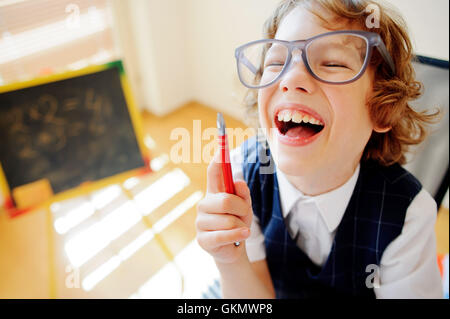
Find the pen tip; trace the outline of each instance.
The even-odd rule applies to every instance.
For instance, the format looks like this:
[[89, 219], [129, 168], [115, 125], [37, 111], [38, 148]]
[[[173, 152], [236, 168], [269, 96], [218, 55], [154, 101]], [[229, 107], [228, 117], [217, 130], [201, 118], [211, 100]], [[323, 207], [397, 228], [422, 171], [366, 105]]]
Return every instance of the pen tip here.
[[217, 118], [217, 126], [221, 135], [224, 135], [225, 133], [225, 126], [224, 119], [221, 113], [219, 112], [218, 111]]

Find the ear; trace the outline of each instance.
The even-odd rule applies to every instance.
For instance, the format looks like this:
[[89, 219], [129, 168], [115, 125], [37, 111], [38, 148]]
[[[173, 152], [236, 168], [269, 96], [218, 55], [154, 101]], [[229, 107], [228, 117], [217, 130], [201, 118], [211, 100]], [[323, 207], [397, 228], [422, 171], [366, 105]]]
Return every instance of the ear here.
[[378, 133], [385, 133], [391, 130], [392, 127], [390, 126], [388, 127], [382, 127], [384, 128], [378, 127], [374, 127], [374, 129], [373, 130]]

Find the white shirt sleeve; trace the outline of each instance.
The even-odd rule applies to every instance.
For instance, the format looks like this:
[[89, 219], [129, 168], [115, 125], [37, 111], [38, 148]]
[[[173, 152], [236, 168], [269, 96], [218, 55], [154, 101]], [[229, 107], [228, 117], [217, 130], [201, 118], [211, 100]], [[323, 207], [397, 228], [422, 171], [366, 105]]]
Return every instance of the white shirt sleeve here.
[[[258, 218], [253, 215], [252, 222], [250, 229], [250, 235], [246, 242], [246, 249], [249, 260], [253, 262], [265, 259], [266, 257], [264, 241], [264, 236], [262, 232], [260, 227]], [[243, 174], [242, 167], [243, 159], [240, 146], [230, 151], [230, 163], [231, 161], [233, 180], [245, 180]]]
[[387, 246], [384, 252], [380, 263], [379, 276], [379, 288], [374, 289], [377, 298], [442, 298], [443, 296], [441, 279], [437, 261], [435, 230], [435, 226], [437, 211], [436, 203], [427, 191], [422, 189], [416, 196], [408, 208], [406, 215], [404, 224], [401, 235], [399, 236]]

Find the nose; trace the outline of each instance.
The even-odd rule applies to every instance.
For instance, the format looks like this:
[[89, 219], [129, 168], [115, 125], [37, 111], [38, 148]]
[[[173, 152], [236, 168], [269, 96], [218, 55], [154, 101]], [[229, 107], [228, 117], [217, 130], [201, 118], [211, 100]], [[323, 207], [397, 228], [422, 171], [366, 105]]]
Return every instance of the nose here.
[[297, 52], [293, 52], [292, 59], [279, 84], [279, 88], [283, 93], [291, 92], [295, 92], [312, 93], [314, 89], [315, 85], [313, 77], [309, 73], [305, 64], [302, 58], [300, 50]]

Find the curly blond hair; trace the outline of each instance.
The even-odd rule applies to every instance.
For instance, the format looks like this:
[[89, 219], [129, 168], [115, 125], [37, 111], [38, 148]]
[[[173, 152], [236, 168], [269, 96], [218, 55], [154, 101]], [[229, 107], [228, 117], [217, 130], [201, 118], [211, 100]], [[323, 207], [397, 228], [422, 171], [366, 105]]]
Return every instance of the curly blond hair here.
[[[412, 63], [414, 59], [413, 50], [405, 22], [401, 16], [393, 9], [370, 0], [282, 0], [270, 18], [265, 22], [263, 34], [265, 38], [274, 38], [282, 19], [295, 7], [301, 5], [318, 17], [326, 28], [334, 30], [336, 25], [355, 25], [362, 30], [379, 33], [394, 61], [396, 72], [395, 76], [390, 75], [389, 68], [377, 50], [374, 50], [370, 64], [374, 71], [375, 77], [373, 83], [373, 94], [367, 103], [371, 120], [375, 126], [383, 128], [391, 128], [388, 132], [382, 133], [373, 132], [364, 150], [362, 160], [370, 159], [378, 161], [382, 165], [388, 166], [396, 163], [405, 164], [406, 160], [405, 155], [410, 146], [421, 143], [427, 137], [427, 125], [435, 122], [440, 112], [438, 110], [430, 114], [425, 111], [417, 112], [408, 103], [422, 95], [422, 84], [415, 79], [415, 73]], [[249, 117], [254, 117], [257, 112], [257, 90], [248, 90], [244, 101]], [[372, 12], [365, 8], [373, 8], [374, 5], [379, 9], [379, 28], [369, 28], [365, 23]], [[333, 14], [335, 18], [331, 21], [324, 18], [318, 8], [323, 9]]]

